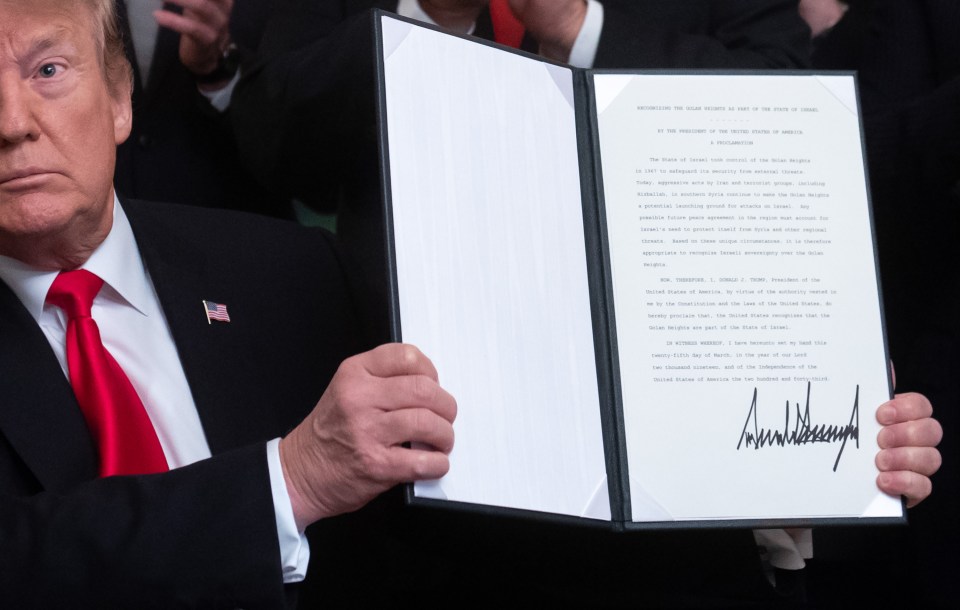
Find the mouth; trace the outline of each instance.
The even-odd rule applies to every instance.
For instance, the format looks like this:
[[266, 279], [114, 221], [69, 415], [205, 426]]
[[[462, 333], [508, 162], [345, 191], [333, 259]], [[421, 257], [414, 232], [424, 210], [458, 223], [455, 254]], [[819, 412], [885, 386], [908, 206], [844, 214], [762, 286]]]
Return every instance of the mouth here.
[[28, 167], [0, 173], [0, 188], [7, 191], [28, 189], [37, 187], [56, 173], [47, 169], [32, 167]]

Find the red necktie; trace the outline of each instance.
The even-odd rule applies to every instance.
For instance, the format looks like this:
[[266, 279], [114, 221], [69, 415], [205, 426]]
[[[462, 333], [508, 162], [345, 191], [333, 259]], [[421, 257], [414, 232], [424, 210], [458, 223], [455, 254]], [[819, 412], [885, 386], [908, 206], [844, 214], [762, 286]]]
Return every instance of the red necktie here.
[[524, 26], [513, 14], [508, 4], [508, 0], [490, 0], [489, 5], [489, 10], [494, 31], [494, 38], [496, 42], [515, 48], [519, 48], [523, 38], [525, 30]]
[[66, 347], [69, 377], [82, 412], [98, 447], [100, 456], [100, 476], [143, 474], [167, 471], [168, 466], [156, 433], [139, 397], [124, 372], [103, 345], [97, 324], [91, 317], [91, 309], [94, 298], [104, 284], [102, 279], [85, 270], [60, 272], [47, 294], [47, 303], [61, 308], [68, 316]]

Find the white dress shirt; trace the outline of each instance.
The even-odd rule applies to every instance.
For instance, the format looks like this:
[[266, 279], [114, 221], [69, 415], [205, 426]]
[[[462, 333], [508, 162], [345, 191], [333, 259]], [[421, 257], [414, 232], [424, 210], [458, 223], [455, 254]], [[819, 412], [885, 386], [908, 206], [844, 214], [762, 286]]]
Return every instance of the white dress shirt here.
[[[104, 279], [104, 286], [94, 300], [91, 315], [97, 323], [104, 345], [125, 372], [141, 399], [157, 434], [169, 467], [177, 468], [211, 457], [210, 451], [189, 386], [179, 359], [171, 332], [148, 272], [142, 260], [128, 220], [118, 202], [114, 199], [114, 222], [107, 237], [81, 267]], [[40, 327], [50, 344], [64, 372], [68, 376], [65, 341], [67, 318], [62, 309], [45, 303], [47, 293], [58, 272], [38, 270], [14, 259], [0, 255], [0, 277], [14, 292]], [[267, 443], [267, 455], [281, 554], [284, 582], [296, 582], [304, 579], [309, 558], [309, 547], [304, 536], [297, 530], [279, 456], [279, 438]], [[198, 315], [204, 315], [198, 300]]]

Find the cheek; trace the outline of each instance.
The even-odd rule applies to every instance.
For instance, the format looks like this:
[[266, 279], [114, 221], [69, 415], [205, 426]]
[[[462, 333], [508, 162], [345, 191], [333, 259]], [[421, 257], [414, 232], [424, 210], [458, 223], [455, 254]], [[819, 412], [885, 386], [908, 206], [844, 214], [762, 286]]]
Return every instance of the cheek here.
[[62, 139], [61, 153], [66, 159], [71, 178], [79, 191], [94, 199], [101, 199], [112, 185], [117, 145], [114, 140], [114, 125], [110, 112], [97, 112], [78, 119], [72, 125], [80, 126]]

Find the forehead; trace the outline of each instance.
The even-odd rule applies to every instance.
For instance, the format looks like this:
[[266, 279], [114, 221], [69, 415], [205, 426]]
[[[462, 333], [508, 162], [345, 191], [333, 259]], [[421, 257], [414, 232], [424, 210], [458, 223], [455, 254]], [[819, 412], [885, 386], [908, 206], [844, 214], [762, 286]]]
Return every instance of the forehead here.
[[0, 0], [0, 48], [4, 49], [4, 53], [24, 51], [24, 47], [32, 47], [38, 45], [49, 45], [56, 42], [70, 41], [85, 47], [87, 42], [97, 43], [97, 35], [90, 2], [78, 0]]

